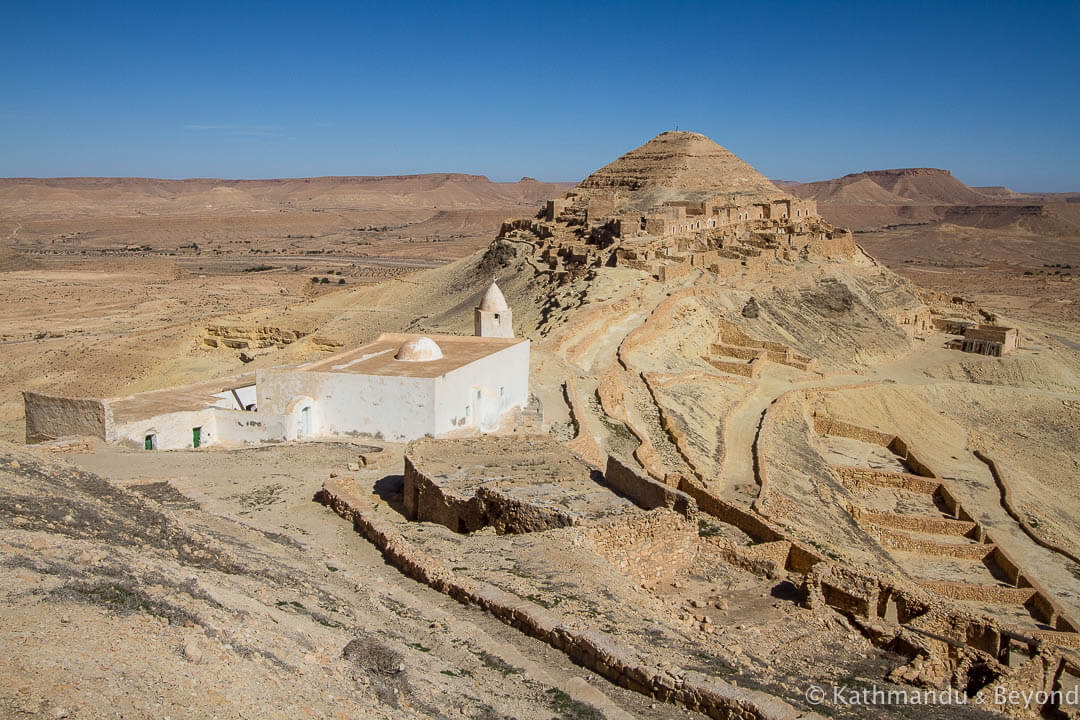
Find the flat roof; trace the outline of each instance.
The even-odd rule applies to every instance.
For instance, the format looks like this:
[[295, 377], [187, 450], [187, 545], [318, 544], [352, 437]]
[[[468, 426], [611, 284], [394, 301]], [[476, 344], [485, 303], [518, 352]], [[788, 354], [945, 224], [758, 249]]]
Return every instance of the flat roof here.
[[182, 386], [177, 386], [120, 397], [105, 399], [106, 403], [112, 411], [114, 423], [124, 423], [147, 419], [158, 415], [177, 412], [202, 410], [220, 401], [215, 394], [256, 384], [255, 371], [239, 374]]
[[[502, 338], [467, 336], [383, 333], [370, 343], [317, 361], [296, 367], [296, 371], [343, 373], [370, 375], [427, 378], [438, 377], [505, 349], [528, 341], [524, 338]], [[444, 357], [430, 361], [403, 361], [393, 358], [404, 342], [422, 337], [431, 338], [440, 348]]]

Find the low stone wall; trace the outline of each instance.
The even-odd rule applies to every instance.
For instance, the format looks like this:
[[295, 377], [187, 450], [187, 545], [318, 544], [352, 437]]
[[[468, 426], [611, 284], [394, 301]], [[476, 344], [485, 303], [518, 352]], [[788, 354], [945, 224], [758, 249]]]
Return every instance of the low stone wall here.
[[824, 720], [819, 714], [801, 711], [771, 695], [730, 685], [712, 677], [693, 671], [674, 677], [640, 662], [635, 653], [604, 632], [576, 629], [558, 614], [485, 583], [458, 576], [434, 558], [407, 542], [392, 524], [362, 510], [353, 486], [331, 480], [324, 485], [316, 498], [347, 520], [382, 552], [387, 559], [406, 575], [463, 602], [476, 604], [504, 622], [566, 653], [571, 659], [623, 687], [666, 702], [677, 702], [719, 720]]
[[772, 527], [762, 518], [715, 496], [702, 487], [684, 478], [680, 485], [680, 490], [694, 499], [699, 509], [726, 524], [734, 526], [758, 542], [771, 542], [788, 539], [780, 532]]
[[814, 429], [820, 436], [830, 435], [858, 440], [883, 447], [888, 447], [895, 437], [893, 435], [847, 423], [822, 415], [814, 415]]
[[51, 441], [59, 438], [85, 436], [107, 439], [107, 427], [111, 420], [111, 416], [105, 403], [101, 400], [57, 397], [27, 391], [23, 392], [25, 424], [25, 440], [28, 445]]
[[714, 343], [709, 345], [709, 350], [712, 354], [747, 360], [755, 359], [769, 352], [759, 348], [745, 347]]
[[854, 505], [850, 510], [853, 517], [859, 524], [872, 524], [883, 527], [933, 534], [965, 537], [974, 533], [978, 526], [974, 521], [963, 521], [914, 515], [903, 515], [895, 513], [882, 513], [869, 511]]
[[664, 508], [660, 508], [644, 514], [625, 515], [582, 530], [591, 550], [605, 557], [625, 575], [647, 582], [663, 582], [672, 580], [682, 570], [691, 564], [696, 556], [698, 547], [698, 528], [693, 522]]
[[756, 358], [748, 362], [743, 362], [723, 361], [708, 357], [704, 359], [712, 366], [720, 371], [749, 378], [757, 378], [760, 373], [761, 358]]
[[981, 543], [946, 543], [916, 538], [901, 532], [891, 530], [887, 528], [871, 524], [867, 524], [862, 527], [886, 548], [919, 554], [934, 557], [950, 557], [959, 559], [982, 560], [993, 552], [994, 546]]
[[968, 583], [924, 580], [916, 580], [919, 585], [950, 599], [1012, 605], [1023, 605], [1033, 599], [1037, 594], [1033, 588], [1011, 588], [992, 585], [980, 585]]
[[942, 486], [939, 481], [927, 479], [913, 474], [888, 472], [850, 466], [833, 466], [833, 469], [845, 487], [852, 489], [867, 485], [901, 489], [921, 494], [934, 495]]
[[605, 483], [618, 493], [626, 497], [643, 509], [650, 510], [663, 507], [674, 511], [691, 520], [696, 518], [698, 508], [695, 500], [684, 492], [652, 479], [638, 472], [626, 462], [609, 454], [604, 475]]

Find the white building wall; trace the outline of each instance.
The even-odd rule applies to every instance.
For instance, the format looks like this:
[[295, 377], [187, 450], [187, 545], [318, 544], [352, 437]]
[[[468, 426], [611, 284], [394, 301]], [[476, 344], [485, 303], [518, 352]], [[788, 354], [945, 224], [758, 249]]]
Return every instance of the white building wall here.
[[111, 428], [109, 441], [140, 449], [144, 448], [145, 436], [151, 434], [156, 435], [156, 450], [173, 450], [193, 447], [193, 428], [200, 427], [200, 446], [222, 445], [233, 446], [283, 439], [285, 430], [284, 418], [267, 416], [263, 413], [231, 410], [210, 407], [202, 410], [168, 413], [141, 420], [115, 425]]
[[217, 443], [215, 408], [208, 408], [197, 411], [176, 412], [155, 416], [147, 419], [114, 425], [108, 439], [135, 448], [143, 448], [145, 436], [151, 434], [156, 435], [156, 448], [162, 450], [180, 449], [193, 447], [193, 428], [201, 426], [200, 445], [209, 445]]
[[[514, 406], [524, 408], [528, 402], [530, 342], [523, 341], [446, 374], [438, 379], [435, 385], [435, 403], [434, 434], [439, 435], [462, 428], [475, 426], [483, 430], [493, 430], [497, 424], [499, 415]], [[501, 398], [498, 391], [501, 387], [503, 391]], [[481, 394], [478, 403], [477, 390]]]
[[316, 435], [368, 435], [390, 440], [409, 440], [435, 433], [435, 379], [315, 372], [283, 369], [259, 371], [257, 376], [258, 406], [260, 414], [285, 416], [286, 420], [286, 438], [294, 440], [299, 430], [299, 413], [310, 399], [312, 430]]

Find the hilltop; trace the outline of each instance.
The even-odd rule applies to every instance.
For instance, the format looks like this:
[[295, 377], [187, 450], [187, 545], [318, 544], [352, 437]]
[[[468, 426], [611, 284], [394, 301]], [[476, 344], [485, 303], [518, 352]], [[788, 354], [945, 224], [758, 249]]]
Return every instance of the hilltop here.
[[642, 208], [659, 204], [675, 196], [681, 199], [700, 199], [710, 195], [733, 195], [763, 197], [780, 194], [779, 189], [765, 177], [734, 154], [702, 134], [691, 132], [668, 131], [661, 134], [591, 174], [577, 188], [578, 193], [587, 198], [592, 191], [621, 191], [627, 195], [629, 205]]

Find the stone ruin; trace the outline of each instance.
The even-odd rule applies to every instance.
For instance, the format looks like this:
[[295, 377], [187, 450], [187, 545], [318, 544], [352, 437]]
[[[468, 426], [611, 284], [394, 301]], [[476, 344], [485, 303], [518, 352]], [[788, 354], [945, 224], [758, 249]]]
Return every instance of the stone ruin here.
[[511, 220], [501, 226], [499, 239], [532, 245], [533, 265], [562, 279], [592, 267], [624, 267], [644, 271], [662, 281], [674, 281], [695, 269], [707, 270], [719, 278], [738, 276], [760, 277], [771, 264], [809, 257], [851, 259], [857, 251], [851, 232], [833, 227], [817, 214], [816, 201], [795, 197], [783, 192], [741, 160], [703, 136], [693, 133], [664, 133], [593, 174], [563, 198], [550, 200], [534, 218]]

